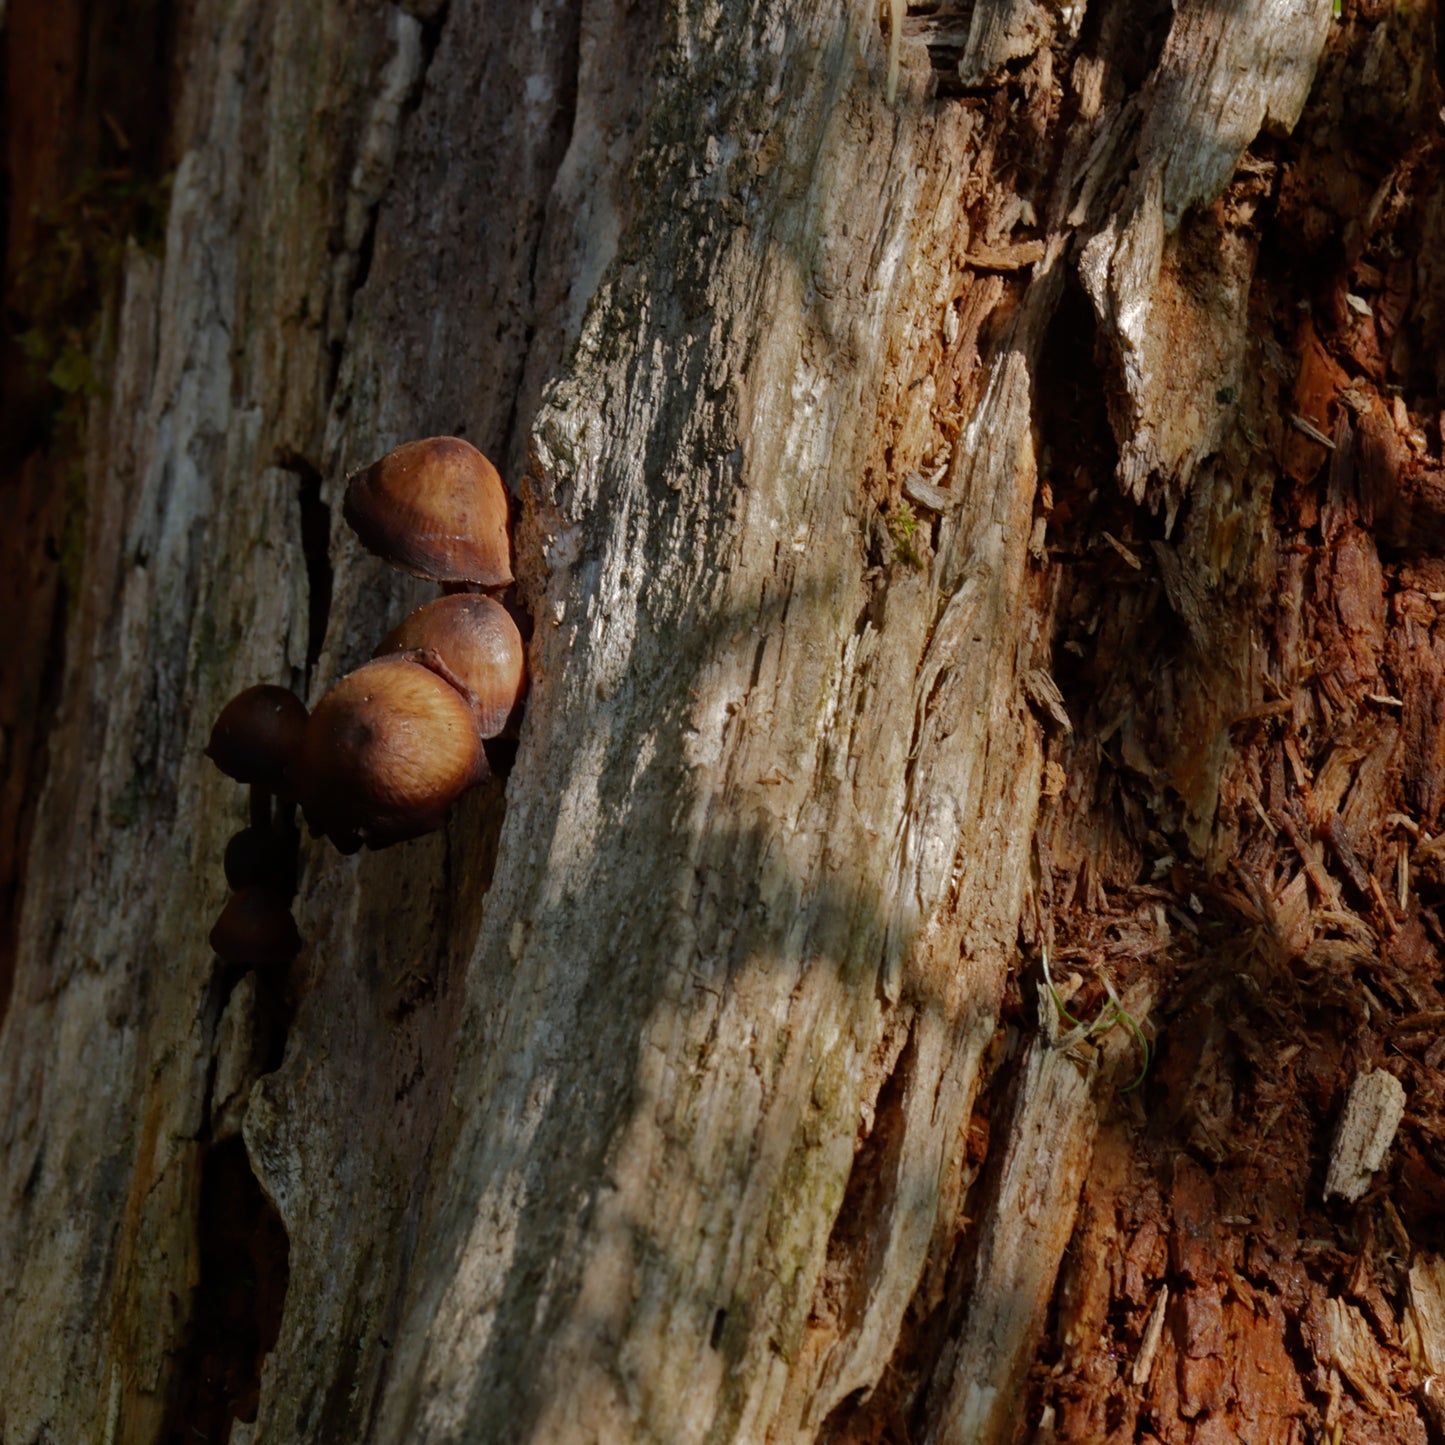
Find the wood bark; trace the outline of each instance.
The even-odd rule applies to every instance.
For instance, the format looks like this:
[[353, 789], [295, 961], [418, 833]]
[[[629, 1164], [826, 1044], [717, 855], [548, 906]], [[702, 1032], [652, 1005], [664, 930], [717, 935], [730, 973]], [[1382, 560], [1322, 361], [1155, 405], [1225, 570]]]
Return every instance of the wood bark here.
[[[44, 448], [16, 442], [19, 496], [69, 456], [78, 494], [37, 513], [20, 540], [73, 525], [70, 558], [21, 590], [59, 610], [2, 700], [17, 720], [0, 830], [19, 905], [0, 1056], [0, 1441], [49, 1441], [1185, 1441], [1424, 1437], [1435, 1365], [1439, 1120], [1436, 884], [1440, 433], [1436, 11], [1354, 3], [931, 3], [902, 8], [810, 0], [252, 5], [199, 1], [153, 17], [169, 86], [163, 245], [126, 245], [100, 280], [88, 347], [98, 374]], [[226, 892], [219, 859], [246, 801], [201, 755], [214, 716], [243, 685], [280, 681], [314, 700], [429, 592], [364, 553], [339, 518], [343, 476], [400, 440], [460, 433], [495, 457], [514, 488], [532, 684], [516, 760], [427, 839], [346, 859], [307, 839], [295, 912], [306, 946], [285, 980], [228, 977], [205, 943]], [[1397, 1198], [1327, 1209], [1319, 1185], [1349, 1076], [1385, 1067], [1407, 1087]], [[12, 138], [52, 100], [17, 80], [43, 51], [39, 5], [13, 0], [5, 20]], [[57, 205], [13, 143], [7, 297], [23, 313], [29, 219]], [[1243, 1161], [1282, 1117], [1288, 1148], [1263, 1184]], [[1345, 132], [1367, 94], [1383, 159]], [[79, 8], [66, 31], [73, 61], [105, 17]], [[1143, 1037], [1163, 1031], [1161, 1061], [1131, 1093]], [[1390, 1016], [1355, 1046], [1338, 1020]]]

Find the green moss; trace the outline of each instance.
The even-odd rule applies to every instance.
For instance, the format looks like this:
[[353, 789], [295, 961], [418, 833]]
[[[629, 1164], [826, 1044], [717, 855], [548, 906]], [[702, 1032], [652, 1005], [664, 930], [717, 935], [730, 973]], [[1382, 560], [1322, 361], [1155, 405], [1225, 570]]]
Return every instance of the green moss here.
[[72, 593], [79, 584], [83, 564], [86, 508], [82, 441], [89, 402], [107, 388], [102, 346], [104, 319], [112, 304], [128, 247], [135, 245], [158, 252], [163, 239], [170, 180], [142, 181], [125, 169], [88, 173], [62, 203], [36, 217], [33, 247], [16, 271], [13, 320], [15, 338], [48, 411], [45, 428], [53, 455], [61, 463], [65, 496], [59, 539], [61, 577]]
[[138, 771], [133, 774], [124, 787], [112, 800], [108, 813], [108, 821], [111, 828], [118, 831], [131, 827], [139, 820], [144, 809], [147, 790], [143, 779]]
[[1053, 984], [1048, 968], [1048, 957], [1046, 948], [1043, 954], [1043, 967], [1046, 984], [1052, 1000], [1063, 1022], [1072, 1028], [1085, 1029], [1085, 1037], [1107, 1031], [1117, 1024], [1122, 1025], [1132, 1034], [1140, 1054], [1140, 1067], [1132, 1082], [1122, 1088], [1120, 1092], [1131, 1092], [1143, 1082], [1151, 1064], [1151, 1047], [1140, 1023], [1126, 1010], [1113, 985], [1106, 975], [1101, 976], [1109, 1000], [1091, 1023], [1078, 1019], [1069, 1012]]
[[141, 181], [126, 169], [88, 173], [63, 202], [37, 216], [34, 247], [18, 269], [15, 293], [20, 320], [16, 340], [35, 373], [63, 397], [95, 395], [104, 388], [96, 371], [95, 348], [104, 311], [130, 244], [160, 250], [170, 181]]
[[914, 544], [920, 522], [909, 503], [904, 501], [887, 518], [888, 535], [893, 545], [893, 560], [903, 562], [916, 569], [923, 568], [923, 562]]

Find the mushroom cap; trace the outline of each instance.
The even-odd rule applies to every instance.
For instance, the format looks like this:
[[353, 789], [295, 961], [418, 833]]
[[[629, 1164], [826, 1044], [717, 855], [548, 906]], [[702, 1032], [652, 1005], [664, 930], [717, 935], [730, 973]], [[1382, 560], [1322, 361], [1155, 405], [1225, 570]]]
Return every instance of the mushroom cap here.
[[508, 611], [493, 598], [475, 594], [456, 594], [428, 603], [408, 616], [378, 647], [376, 657], [404, 651], [422, 651], [424, 665], [432, 665], [428, 653], [444, 665], [443, 676], [472, 697], [481, 738], [488, 739], [503, 732], [525, 689], [525, 650], [519, 630]]
[[403, 444], [349, 478], [343, 508], [344, 517], [365, 547], [391, 564], [414, 575], [441, 582], [468, 582], [498, 588], [512, 583], [507, 494], [497, 470], [473, 445], [457, 437], [439, 437]]
[[449, 803], [488, 774], [473, 707], [458, 689], [410, 654], [395, 654], [372, 661], [339, 680], [318, 703], [307, 728], [301, 759], [302, 806], [313, 833], [330, 835], [343, 851], [353, 851], [358, 841], [377, 849], [438, 829]]
[[217, 717], [205, 753], [226, 774], [239, 782], [268, 787], [287, 796], [294, 796], [295, 769], [307, 723], [307, 709], [300, 699], [287, 688], [266, 684], [250, 687], [228, 702]]
[[211, 948], [226, 963], [248, 968], [288, 964], [300, 951], [301, 939], [285, 897], [276, 887], [262, 882], [239, 887], [230, 897], [208, 936]]
[[226, 843], [223, 865], [228, 884], [234, 889], [265, 882], [290, 891], [294, 884], [295, 864], [295, 834], [283, 836], [269, 828], [250, 826], [235, 833]]

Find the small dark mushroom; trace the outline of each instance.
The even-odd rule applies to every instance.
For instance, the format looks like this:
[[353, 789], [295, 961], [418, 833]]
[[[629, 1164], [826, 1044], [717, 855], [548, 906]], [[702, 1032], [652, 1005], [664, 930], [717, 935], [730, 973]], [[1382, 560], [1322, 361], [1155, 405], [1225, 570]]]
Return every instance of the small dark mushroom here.
[[474, 594], [459, 594], [439, 599], [416, 610], [391, 632], [376, 651], [377, 658], [403, 651], [420, 651], [419, 661], [431, 666], [430, 657], [438, 658], [445, 667], [443, 675], [469, 695], [476, 710], [480, 736], [487, 740], [504, 732], [525, 690], [525, 651], [519, 630], [507, 610], [492, 598]]
[[266, 882], [242, 886], [232, 894], [212, 929], [209, 938], [211, 948], [226, 963], [245, 968], [281, 967], [290, 963], [300, 951], [301, 939], [285, 897], [279, 889]]
[[280, 833], [271, 827], [250, 826], [234, 834], [226, 845], [223, 862], [226, 880], [233, 889], [264, 882], [289, 891], [293, 888], [296, 865], [296, 834], [293, 828]]
[[343, 516], [366, 548], [401, 570], [438, 582], [471, 583], [495, 589], [512, 583], [507, 494], [495, 467], [471, 444], [456, 437], [440, 437], [404, 444], [350, 477], [343, 505]]
[[286, 797], [295, 797], [294, 771], [308, 719], [305, 705], [287, 688], [264, 684], [248, 688], [226, 704], [216, 721], [205, 753], [227, 775], [240, 782], [270, 789]]
[[378, 849], [440, 828], [448, 805], [488, 773], [473, 707], [461, 691], [411, 653], [397, 653], [371, 662], [339, 680], [319, 701], [308, 725], [301, 758], [302, 807], [313, 834], [326, 834], [345, 852], [361, 843]]

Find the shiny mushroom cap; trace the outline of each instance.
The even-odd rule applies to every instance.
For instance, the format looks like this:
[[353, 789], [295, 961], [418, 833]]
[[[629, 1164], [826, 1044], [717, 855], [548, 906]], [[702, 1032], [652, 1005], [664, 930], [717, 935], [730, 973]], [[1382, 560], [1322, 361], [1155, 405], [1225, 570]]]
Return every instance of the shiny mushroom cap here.
[[471, 703], [458, 689], [411, 654], [401, 653], [374, 660], [339, 680], [318, 703], [308, 725], [301, 760], [303, 810], [313, 833], [329, 835], [344, 852], [362, 844], [378, 849], [440, 828], [447, 807], [463, 792], [487, 776], [487, 765]]
[[266, 787], [287, 796], [294, 796], [295, 769], [307, 723], [307, 709], [297, 696], [284, 687], [258, 684], [243, 691], [225, 705], [214, 726], [205, 753], [223, 772], [239, 782]]
[[469, 695], [475, 707], [480, 735], [484, 740], [501, 734], [515, 710], [525, 689], [525, 650], [519, 630], [507, 610], [492, 598], [474, 594], [458, 594], [439, 599], [416, 610], [394, 629], [377, 649], [377, 657], [405, 651], [421, 651], [419, 660], [430, 666], [434, 657], [443, 665], [442, 675]]
[[342, 510], [346, 520], [366, 548], [401, 570], [430, 580], [502, 587], [512, 583], [507, 496], [496, 467], [468, 442], [451, 436], [406, 443], [350, 477]]

